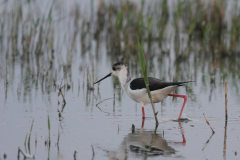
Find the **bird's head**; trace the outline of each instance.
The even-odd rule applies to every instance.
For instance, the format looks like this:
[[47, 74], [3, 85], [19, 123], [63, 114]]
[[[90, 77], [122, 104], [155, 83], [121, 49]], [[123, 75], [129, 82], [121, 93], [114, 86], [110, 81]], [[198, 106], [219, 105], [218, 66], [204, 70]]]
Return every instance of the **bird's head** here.
[[113, 76], [119, 77], [121, 74], [125, 74], [127, 73], [128, 75], [128, 68], [127, 64], [120, 62], [116, 63], [112, 66], [112, 68], [111, 73], [110, 73], [103, 78], [96, 82], [94, 84], [98, 83], [108, 77], [112, 75]]

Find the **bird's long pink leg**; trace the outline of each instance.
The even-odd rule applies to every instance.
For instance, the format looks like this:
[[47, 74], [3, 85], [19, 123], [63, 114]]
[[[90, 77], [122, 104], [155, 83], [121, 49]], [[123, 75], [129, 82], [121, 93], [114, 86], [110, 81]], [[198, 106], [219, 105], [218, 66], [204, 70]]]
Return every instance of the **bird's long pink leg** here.
[[142, 115], [143, 117], [141, 118], [145, 119], [145, 111], [143, 106], [142, 109]]
[[180, 119], [185, 105], [187, 100], [187, 96], [185, 95], [179, 95], [173, 94], [169, 94], [169, 96], [177, 97], [184, 98], [184, 102], [182, 107], [181, 110], [180, 114], [178, 119]]

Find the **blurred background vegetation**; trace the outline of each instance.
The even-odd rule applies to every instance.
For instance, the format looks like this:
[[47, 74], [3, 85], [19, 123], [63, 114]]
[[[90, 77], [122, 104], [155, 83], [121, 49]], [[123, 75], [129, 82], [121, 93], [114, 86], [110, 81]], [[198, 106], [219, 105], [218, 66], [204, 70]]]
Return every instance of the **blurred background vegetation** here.
[[[220, 80], [218, 84], [222, 85], [225, 79], [229, 80], [239, 96], [239, 91], [240, 65], [239, 61], [240, 53], [240, 18], [239, 1], [213, 0], [209, 1], [201, 0], [194, 1], [190, 0], [143, 0], [139, 1], [123, 0], [119, 1], [97, 0], [83, 1], [71, 0], [66, 2], [61, 0], [40, 1], [36, 0], [2, 0], [0, 6], [0, 81], [4, 81], [6, 99], [9, 86], [13, 83], [17, 91], [19, 100], [23, 98], [23, 102], [31, 98], [33, 90], [46, 94], [57, 90], [62, 78], [66, 84], [65, 91], [72, 89], [73, 85], [83, 88], [89, 105], [89, 95], [92, 91], [92, 83], [102, 75], [98, 74], [107, 63], [110, 71], [110, 66], [117, 61], [123, 61], [129, 64], [133, 76], [140, 76], [140, 66], [138, 56], [137, 34], [144, 47], [145, 54], [148, 64], [149, 76], [155, 76], [161, 79], [173, 81], [190, 80], [200, 81], [198, 86], [210, 85], [213, 89], [216, 85], [216, 77]], [[73, 74], [77, 74], [78, 82], [73, 81]], [[118, 84], [115, 78], [114, 86]]]

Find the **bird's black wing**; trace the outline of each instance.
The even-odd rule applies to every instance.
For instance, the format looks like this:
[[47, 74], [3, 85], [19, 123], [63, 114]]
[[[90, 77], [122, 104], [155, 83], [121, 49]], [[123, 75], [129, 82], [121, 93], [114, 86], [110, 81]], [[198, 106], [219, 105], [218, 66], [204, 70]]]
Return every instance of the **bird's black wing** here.
[[[190, 82], [192, 81], [180, 82], [163, 82], [162, 80], [150, 77], [148, 77], [149, 83], [149, 87], [150, 91], [152, 91], [165, 88], [171, 86], [181, 86], [186, 83]], [[144, 83], [144, 78], [137, 78], [133, 80], [130, 84], [130, 88], [133, 90], [143, 89], [146, 88], [145, 81]]]

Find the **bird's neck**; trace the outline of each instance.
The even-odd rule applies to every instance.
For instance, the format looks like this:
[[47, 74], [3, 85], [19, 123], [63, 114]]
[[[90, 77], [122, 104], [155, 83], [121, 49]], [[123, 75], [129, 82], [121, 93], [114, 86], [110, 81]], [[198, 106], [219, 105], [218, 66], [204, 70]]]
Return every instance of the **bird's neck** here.
[[130, 82], [131, 78], [129, 72], [129, 70], [128, 69], [124, 69], [123, 71], [122, 69], [118, 77], [122, 87], [125, 91], [127, 90], [128, 82]]

